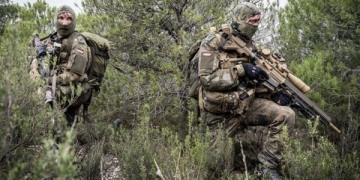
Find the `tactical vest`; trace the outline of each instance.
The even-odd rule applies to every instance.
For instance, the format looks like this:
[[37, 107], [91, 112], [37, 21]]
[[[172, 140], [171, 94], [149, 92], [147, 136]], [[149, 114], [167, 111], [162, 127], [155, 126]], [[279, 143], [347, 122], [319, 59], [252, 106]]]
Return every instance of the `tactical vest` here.
[[[223, 46], [225, 46], [229, 43], [227, 36], [232, 33], [229, 25], [222, 25], [222, 28], [216, 32], [215, 28], [211, 28], [209, 37], [210, 41], [214, 41], [213, 35], [220, 44], [220, 45], [216, 51], [208, 51], [203, 45], [200, 49], [199, 71], [201, 87], [199, 93], [199, 104], [200, 108], [213, 113], [228, 113], [243, 114], [253, 99], [255, 94], [255, 88], [250, 86], [249, 85], [246, 77], [238, 77], [237, 71], [234, 68], [235, 66], [245, 62], [250, 62], [250, 58], [243, 54], [239, 54], [235, 51], [224, 50]], [[251, 50], [256, 46], [252, 46]]]
[[[68, 37], [61, 40], [60, 47], [54, 49], [54, 53], [56, 58], [56, 71], [57, 77], [64, 76], [62, 77], [71, 78], [74, 76], [70, 72], [74, 73], [80, 76], [76, 81], [75, 84], [80, 83], [82, 87], [82, 92], [85, 93], [91, 88], [88, 83], [88, 77], [86, 73], [90, 65], [89, 56], [88, 54], [83, 54], [89, 52], [87, 48], [86, 42], [84, 38], [80, 36], [76, 31]], [[70, 95], [72, 91], [70, 85], [58, 83], [56, 83], [56, 87], [60, 90], [62, 94], [66, 95]], [[79, 43], [75, 50], [72, 48], [73, 42], [76, 37]], [[54, 44], [55, 48], [57, 43], [55, 40]], [[52, 85], [56, 82], [53, 80]]]
[[56, 62], [57, 65], [68, 63], [67, 62], [70, 56], [72, 48], [72, 45], [74, 38], [78, 36], [78, 34], [79, 33], [75, 32], [70, 35], [70, 36], [66, 38], [61, 40], [61, 46], [60, 48], [56, 50], [55, 54], [56, 54], [58, 58]]
[[[84, 44], [84, 48], [87, 47], [85, 38], [81, 36], [79, 36], [79, 34], [76, 30], [75, 32], [70, 35], [70, 36], [66, 38], [61, 40], [61, 47], [57, 49], [55, 49], [55, 53], [57, 57], [56, 63], [57, 67], [57, 73], [60, 74], [66, 69], [71, 71], [72, 72], [82, 76], [80, 81], [81, 83], [83, 79], [87, 79], [86, 72], [88, 69], [90, 65], [90, 58], [92, 57], [88, 57], [88, 53], [87, 55], [80, 56], [82, 55], [80, 51], [81, 50], [73, 52], [75, 56], [74, 57], [70, 57], [73, 49], [72, 49], [74, 39], [77, 38], [80, 46], [80, 44]], [[82, 54], [83, 53], [88, 51], [83, 50]], [[85, 56], [86, 58], [82, 57]]]

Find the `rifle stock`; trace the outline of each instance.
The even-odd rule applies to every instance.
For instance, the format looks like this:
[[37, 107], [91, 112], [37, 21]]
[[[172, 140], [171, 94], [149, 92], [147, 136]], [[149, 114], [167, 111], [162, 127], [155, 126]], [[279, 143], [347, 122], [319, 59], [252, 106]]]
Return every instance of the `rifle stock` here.
[[266, 49], [260, 53], [264, 58], [259, 58], [247, 47], [245, 42], [238, 37], [236, 37], [230, 34], [227, 39], [229, 40], [221, 47], [225, 50], [235, 50], [241, 54], [245, 54], [251, 58], [253, 63], [268, 73], [269, 79], [262, 82], [264, 86], [268, 88], [273, 91], [280, 88], [287, 90], [292, 97], [293, 101], [291, 107], [295, 108], [301, 112], [305, 117], [309, 119], [313, 119], [317, 116], [319, 116], [322, 123], [328, 126], [336, 132], [340, 133], [339, 129], [331, 123], [331, 119], [329, 116], [304, 94], [310, 90], [310, 87], [308, 86], [301, 80], [294, 75], [287, 69], [286, 65], [282, 65], [280, 62], [282, 57], [275, 55], [270, 54], [270, 51]]

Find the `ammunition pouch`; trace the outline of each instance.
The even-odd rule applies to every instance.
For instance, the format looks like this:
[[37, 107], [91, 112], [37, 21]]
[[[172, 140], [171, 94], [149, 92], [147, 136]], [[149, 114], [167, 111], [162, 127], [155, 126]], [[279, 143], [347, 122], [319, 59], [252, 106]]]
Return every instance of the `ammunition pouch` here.
[[237, 76], [237, 72], [236, 69], [230, 68], [228, 69], [219, 69], [215, 72], [210, 75], [204, 76], [200, 76], [200, 83], [204, 88], [205, 89], [215, 91], [225, 91], [231, 89], [232, 89], [238, 85], [239, 83]]
[[68, 100], [73, 101], [70, 99], [77, 98], [78, 98], [88, 93], [89, 93], [90, 89], [91, 89], [90, 85], [86, 82], [84, 83], [82, 83], [81, 86], [82, 90], [80, 94], [76, 94], [76, 89], [74, 93], [74, 91], [72, 87], [71, 89], [71, 85], [58, 85], [57, 84], [56, 89], [60, 91], [60, 93], [55, 95], [57, 95], [57, 100], [60, 100], [61, 103], [64, 103], [62, 102], [63, 100], [70, 101]]
[[83, 84], [82, 82], [82, 93], [87, 93], [91, 88], [90, 84], [88, 82], [84, 82]]
[[197, 99], [199, 98], [197, 98], [200, 86], [199, 81], [198, 83], [197, 79], [193, 79], [195, 80], [192, 80], [189, 88], [188, 91], [189, 96], [194, 98]]
[[215, 92], [211, 91], [203, 90], [202, 94], [203, 102], [203, 107], [206, 111], [217, 114], [226, 113], [244, 114], [245, 109], [246, 111], [248, 107], [254, 98], [255, 93], [253, 89], [246, 89], [248, 90], [243, 90], [227, 92]]

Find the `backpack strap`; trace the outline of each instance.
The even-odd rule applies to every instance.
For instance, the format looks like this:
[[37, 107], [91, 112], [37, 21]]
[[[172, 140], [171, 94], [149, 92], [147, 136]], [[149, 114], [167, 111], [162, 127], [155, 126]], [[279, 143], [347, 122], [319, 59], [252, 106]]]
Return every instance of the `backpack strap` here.
[[73, 33], [68, 37], [63, 39], [61, 39], [61, 43], [63, 44], [63, 41], [66, 41], [66, 45], [63, 45], [61, 47], [59, 53], [62, 53], [60, 52], [65, 52], [67, 53], [65, 57], [61, 58], [60, 55], [61, 54], [56, 55], [58, 56], [57, 63], [57, 64], [62, 63], [63, 60], [68, 60], [71, 54], [72, 47], [73, 41], [79, 34], [77, 31], [73, 31], [75, 32]]
[[107, 60], [111, 57], [110, 56], [108, 52], [104, 52], [99, 50], [99, 49], [94, 48], [95, 50], [95, 54], [103, 57]]
[[203, 90], [202, 86], [200, 86], [198, 92], [199, 90], [198, 95], [198, 104], [199, 110], [204, 110], [204, 104], [203, 106], [204, 99], [203, 94]]

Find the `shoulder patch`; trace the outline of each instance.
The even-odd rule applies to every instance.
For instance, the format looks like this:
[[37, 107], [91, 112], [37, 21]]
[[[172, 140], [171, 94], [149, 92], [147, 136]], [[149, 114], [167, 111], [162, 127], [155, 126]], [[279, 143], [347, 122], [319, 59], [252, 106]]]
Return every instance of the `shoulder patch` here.
[[79, 43], [82, 44], [86, 44], [85, 38], [82, 36], [78, 36], [77, 38]]
[[216, 37], [214, 34], [210, 34], [204, 39], [204, 43], [208, 44], [210, 41]]

